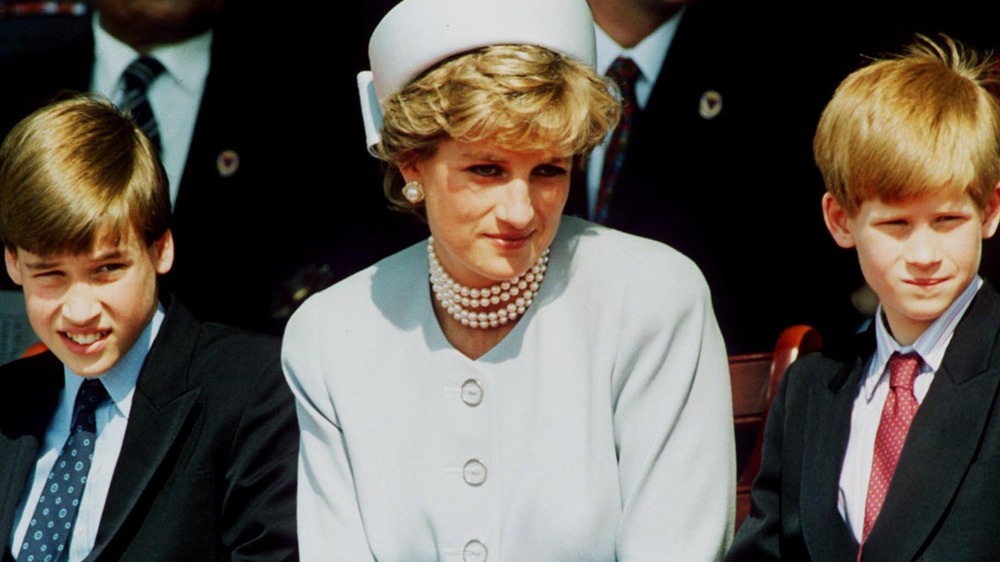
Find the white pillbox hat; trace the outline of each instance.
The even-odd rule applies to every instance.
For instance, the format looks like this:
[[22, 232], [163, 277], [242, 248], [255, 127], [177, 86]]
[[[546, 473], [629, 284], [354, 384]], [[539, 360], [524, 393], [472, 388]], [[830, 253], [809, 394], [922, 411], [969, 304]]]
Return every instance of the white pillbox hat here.
[[462, 53], [490, 45], [517, 44], [537, 45], [566, 55], [591, 66], [595, 63], [594, 26], [591, 13], [585, 0], [404, 0], [392, 9], [381, 21], [373, 32], [369, 45], [369, 57], [372, 70], [359, 73], [358, 83], [369, 151], [380, 141], [382, 118], [379, 102], [402, 89], [423, 72], [443, 60]]

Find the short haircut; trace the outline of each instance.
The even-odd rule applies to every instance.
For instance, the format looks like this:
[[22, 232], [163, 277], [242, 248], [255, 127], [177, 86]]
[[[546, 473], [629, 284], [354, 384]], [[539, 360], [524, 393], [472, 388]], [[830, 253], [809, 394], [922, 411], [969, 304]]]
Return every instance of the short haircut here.
[[108, 101], [84, 95], [79, 95], [52, 104], [31, 114], [13, 128], [0, 147], [0, 240], [10, 251], [19, 248], [41, 255], [89, 253], [98, 242], [109, 240], [116, 243], [133, 231], [149, 246], [169, 229], [170, 207], [167, 178], [154, 148], [132, 119], [122, 114]]
[[620, 108], [609, 83], [584, 64], [562, 54], [534, 45], [495, 45], [471, 51], [448, 60], [428, 70], [405, 88], [383, 101], [382, 141], [377, 148], [379, 157], [390, 164], [385, 183], [385, 194], [397, 208], [413, 208], [400, 195], [399, 165], [432, 156], [439, 143], [450, 139], [473, 142], [491, 139], [504, 149], [519, 151], [554, 150], [568, 156], [586, 156], [618, 121]]
[[968, 193], [980, 209], [984, 209], [1000, 178], [1000, 107], [989, 89], [997, 85], [992, 57], [981, 55], [946, 36], [937, 41], [920, 36], [901, 56], [878, 60], [851, 74], [841, 83], [822, 115], [813, 143], [814, 155], [828, 191], [849, 214], [854, 215], [865, 200], [876, 199], [891, 202], [949, 192]]

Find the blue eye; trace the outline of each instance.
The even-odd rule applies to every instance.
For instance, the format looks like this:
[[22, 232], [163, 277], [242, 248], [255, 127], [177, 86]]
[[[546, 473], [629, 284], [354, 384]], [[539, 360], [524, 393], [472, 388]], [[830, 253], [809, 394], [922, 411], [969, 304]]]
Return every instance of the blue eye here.
[[560, 177], [565, 175], [569, 172], [566, 168], [555, 165], [543, 165], [538, 167], [534, 171], [535, 174], [542, 177]]
[[476, 175], [484, 177], [493, 177], [498, 176], [503, 172], [499, 166], [490, 164], [481, 164], [479, 165], [474, 165], [467, 168], [468, 171]]
[[118, 278], [127, 268], [126, 263], [114, 262], [104, 264], [99, 267], [96, 274], [101, 278]]
[[880, 223], [881, 225], [891, 227], [903, 227], [908, 225], [908, 222], [904, 219], [892, 219], [890, 220], [885, 220]]

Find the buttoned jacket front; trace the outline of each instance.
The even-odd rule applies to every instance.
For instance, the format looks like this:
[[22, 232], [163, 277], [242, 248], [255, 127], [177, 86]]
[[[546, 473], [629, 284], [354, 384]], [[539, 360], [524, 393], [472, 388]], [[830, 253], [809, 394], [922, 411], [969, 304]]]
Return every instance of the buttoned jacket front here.
[[455, 350], [442, 334], [431, 305], [426, 243], [418, 244], [312, 298], [293, 317], [283, 343], [283, 363], [296, 395], [303, 432], [299, 495], [299, 531], [303, 560], [322, 561], [327, 559], [396, 561], [475, 560], [484, 553], [489, 561], [558, 560], [625, 561], [669, 558], [690, 561], [718, 559], [729, 540], [735, 483], [731, 404], [725, 354], [703, 278], [689, 260], [663, 245], [565, 217], [551, 249], [547, 275], [529, 311], [499, 345], [474, 362]]

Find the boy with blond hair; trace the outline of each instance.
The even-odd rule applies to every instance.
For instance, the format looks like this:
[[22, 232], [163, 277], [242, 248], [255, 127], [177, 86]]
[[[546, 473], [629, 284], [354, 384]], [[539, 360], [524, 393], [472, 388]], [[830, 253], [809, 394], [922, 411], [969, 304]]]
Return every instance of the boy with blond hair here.
[[0, 396], [0, 556], [4, 562], [152, 561], [291, 560], [295, 558], [295, 478], [298, 435], [292, 397], [281, 376], [277, 340], [195, 320], [178, 301], [158, 295], [156, 278], [170, 270], [174, 255], [166, 177], [150, 143], [137, 126], [107, 102], [77, 96], [39, 110], [17, 125], [0, 148], [0, 233], [8, 275], [23, 289], [29, 320], [48, 352], [0, 367], [0, 379], [11, 385]]
[[1000, 294], [978, 275], [982, 240], [995, 234], [1000, 216], [1000, 107], [987, 90], [993, 64], [944, 36], [937, 42], [922, 37], [902, 57], [875, 61], [845, 78], [823, 113], [814, 141], [814, 154], [828, 190], [822, 201], [824, 220], [837, 245], [857, 250], [862, 273], [881, 301], [871, 329], [860, 337], [855, 353], [847, 358], [812, 354], [793, 364], [784, 378], [767, 423], [761, 471], [753, 486], [751, 515], [740, 530], [727, 560], [994, 560], [1000, 550], [1000, 404]]

